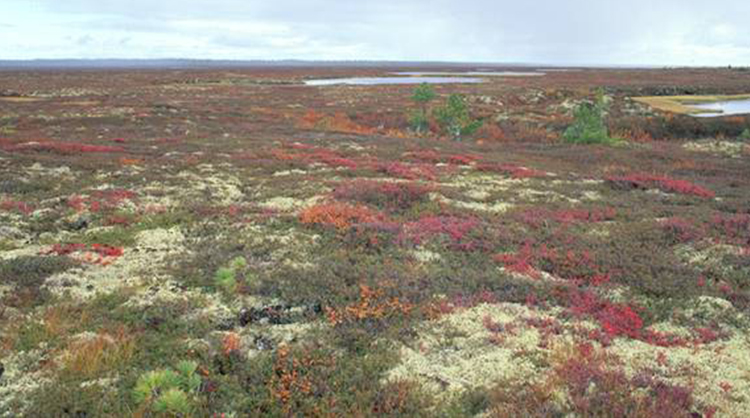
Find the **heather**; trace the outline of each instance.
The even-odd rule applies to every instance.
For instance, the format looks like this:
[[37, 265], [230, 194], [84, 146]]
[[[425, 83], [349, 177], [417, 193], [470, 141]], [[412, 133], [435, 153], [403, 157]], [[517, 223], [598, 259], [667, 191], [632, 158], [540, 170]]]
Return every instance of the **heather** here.
[[[301, 82], [312, 75], [331, 76], [326, 69], [250, 69], [233, 71], [51, 72], [31, 78], [12, 72], [0, 73], [0, 83], [35, 101], [0, 101], [4, 127], [0, 135], [0, 417], [309, 417], [737, 417], [750, 416], [750, 170], [750, 147], [743, 136], [749, 120], [738, 116], [701, 120], [651, 109], [631, 97], [675, 90], [736, 93], [743, 79], [729, 70], [660, 71], [594, 70], [414, 90], [414, 86], [310, 87]], [[588, 114], [581, 110], [606, 99], [607, 106]], [[359, 75], [379, 69], [351, 69]]]

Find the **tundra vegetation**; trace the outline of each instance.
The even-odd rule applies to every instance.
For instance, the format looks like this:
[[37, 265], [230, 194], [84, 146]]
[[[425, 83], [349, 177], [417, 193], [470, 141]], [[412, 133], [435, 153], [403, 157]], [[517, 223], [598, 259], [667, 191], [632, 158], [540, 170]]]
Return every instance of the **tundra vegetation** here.
[[[0, 99], [0, 417], [596, 417], [733, 418], [750, 416], [750, 150], [747, 137], [748, 117], [699, 118], [652, 108], [633, 97], [746, 93], [746, 74], [732, 70], [592, 70], [550, 73], [541, 77], [493, 78], [477, 85], [305, 87], [304, 78], [341, 75], [343, 69], [258, 68], [224, 70], [0, 73], [0, 86], [14, 92], [11, 100]], [[368, 75], [381, 69], [346, 69], [347, 76]]]

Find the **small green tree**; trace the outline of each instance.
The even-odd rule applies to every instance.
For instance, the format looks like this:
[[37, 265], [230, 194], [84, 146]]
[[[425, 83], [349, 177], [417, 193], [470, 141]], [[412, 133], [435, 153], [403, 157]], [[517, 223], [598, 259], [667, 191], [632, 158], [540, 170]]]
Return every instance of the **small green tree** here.
[[446, 105], [436, 110], [436, 118], [443, 129], [453, 140], [461, 140], [464, 136], [473, 134], [482, 124], [481, 120], [476, 120], [471, 118], [464, 96], [459, 94], [452, 94], [448, 99]]
[[747, 128], [740, 134], [739, 138], [743, 140], [750, 140], [750, 128]]
[[574, 110], [574, 122], [566, 130], [563, 135], [566, 142], [577, 144], [595, 144], [612, 143], [618, 140], [609, 136], [608, 129], [605, 123], [604, 117], [608, 107], [603, 92], [600, 91], [594, 103], [582, 103]]
[[214, 280], [216, 287], [222, 289], [226, 294], [231, 295], [236, 291], [238, 285], [237, 276], [238, 273], [246, 269], [248, 264], [244, 257], [236, 257], [235, 259], [231, 260], [228, 267], [222, 267], [217, 270], [214, 276]]
[[136, 403], [159, 414], [173, 416], [188, 416], [195, 406], [195, 397], [199, 391], [202, 381], [197, 373], [198, 363], [191, 361], [182, 361], [174, 368], [177, 370], [165, 369], [148, 372], [140, 376], [133, 391], [133, 396]]
[[412, 100], [418, 104], [419, 108], [411, 113], [409, 120], [411, 128], [418, 134], [425, 132], [429, 126], [429, 107], [428, 109], [429, 103], [435, 99], [437, 95], [432, 86], [426, 83], [423, 83], [416, 87], [412, 96]]

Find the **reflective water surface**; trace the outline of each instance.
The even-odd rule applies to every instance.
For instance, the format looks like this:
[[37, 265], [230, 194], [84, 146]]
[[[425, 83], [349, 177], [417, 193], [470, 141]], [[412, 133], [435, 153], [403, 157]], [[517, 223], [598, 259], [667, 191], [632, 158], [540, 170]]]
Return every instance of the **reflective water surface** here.
[[696, 104], [692, 104], [689, 106], [710, 111], [706, 113], [696, 114], [693, 116], [700, 117], [716, 117], [746, 114], [750, 114], [750, 99], [745, 100], [736, 100], [719, 102]]
[[480, 78], [470, 77], [441, 77], [420, 76], [416, 77], [361, 77], [351, 78], [329, 79], [306, 80], [305, 84], [311, 86], [351, 85], [377, 85], [400, 84], [419, 84], [423, 83], [432, 84], [446, 84], [469, 83], [481, 83], [485, 81]]

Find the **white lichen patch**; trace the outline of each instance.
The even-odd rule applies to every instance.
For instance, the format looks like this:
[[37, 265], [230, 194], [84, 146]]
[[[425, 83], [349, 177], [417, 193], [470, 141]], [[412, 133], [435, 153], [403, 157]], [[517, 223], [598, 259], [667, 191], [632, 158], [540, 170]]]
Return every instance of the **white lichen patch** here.
[[473, 200], [483, 201], [488, 199], [491, 195], [492, 194], [485, 190], [481, 190], [473, 189], [466, 192], [465, 195], [469, 198]]
[[295, 175], [303, 175], [308, 174], [308, 172], [304, 170], [298, 169], [293, 169], [289, 170], [286, 170], [274, 172], [273, 176], [275, 177], [279, 177]]
[[724, 256], [731, 255], [740, 255], [743, 251], [742, 247], [725, 244], [712, 244], [702, 248], [698, 248], [688, 245], [684, 245], [676, 248], [676, 253], [687, 263], [706, 268], [715, 267], [721, 267], [721, 263]]
[[540, 334], [534, 327], [514, 327], [512, 331], [504, 332], [500, 341], [493, 341], [493, 334], [485, 325], [486, 319], [499, 326], [506, 326], [528, 317], [546, 318], [543, 314], [536, 313], [521, 305], [507, 303], [494, 305], [484, 304], [446, 316], [435, 322], [425, 324], [420, 332], [418, 341], [411, 347], [401, 347], [401, 363], [387, 374], [387, 379], [391, 381], [402, 380], [417, 381], [427, 391], [439, 397], [450, 397], [472, 389], [491, 386], [502, 381], [523, 381], [532, 384], [542, 376], [543, 350], [539, 348]]
[[295, 212], [314, 205], [319, 202], [325, 199], [323, 196], [316, 196], [306, 199], [299, 199], [291, 197], [279, 196], [268, 199], [258, 205], [261, 207], [267, 209], [283, 212]]
[[43, 253], [46, 247], [41, 246], [37, 245], [32, 245], [9, 251], [0, 252], [0, 261], [5, 260], [10, 260], [21, 257], [33, 256], [37, 256], [41, 253]]
[[520, 185], [528, 184], [531, 180], [527, 179], [520, 179], [510, 178], [498, 175], [486, 174], [481, 174], [473, 172], [469, 172], [466, 174], [458, 175], [453, 177], [449, 182], [438, 183], [439, 186], [454, 188], [461, 190], [466, 190], [485, 191], [489, 193], [494, 193], [507, 191]]
[[699, 403], [717, 408], [716, 418], [750, 417], [750, 362], [747, 357], [750, 352], [750, 335], [738, 333], [727, 340], [721, 340], [708, 344], [697, 346], [661, 348], [635, 340], [619, 339], [607, 350], [611, 353], [617, 355], [623, 362], [626, 373], [632, 376], [644, 370], [652, 370], [660, 378], [670, 383], [694, 388], [693, 394]]
[[691, 151], [708, 153], [735, 158], [741, 157], [743, 153], [747, 153], [750, 149], [750, 144], [743, 142], [734, 142], [730, 141], [709, 139], [709, 140], [692, 141], [684, 144], [683, 148]]
[[484, 212], [497, 214], [506, 212], [512, 208], [513, 204], [505, 202], [490, 202], [464, 201], [448, 198], [438, 193], [432, 193], [429, 195], [431, 200], [452, 206], [457, 208], [462, 209], [480, 212]]
[[170, 279], [168, 275], [163, 271], [168, 257], [185, 252], [183, 235], [177, 227], [172, 229], [157, 229], [140, 232], [136, 237], [136, 243], [133, 247], [125, 249], [123, 255], [112, 260], [110, 264], [88, 265], [51, 276], [46, 281], [45, 286], [53, 293], [59, 295], [69, 295], [74, 298], [82, 300], [87, 299], [102, 293], [110, 293], [125, 287], [139, 287], [150, 282]]
[[421, 263], [427, 264], [433, 262], [440, 261], [442, 258], [440, 254], [423, 248], [416, 248], [411, 253], [415, 259]]
[[41, 348], [33, 350], [11, 354], [2, 358], [4, 372], [0, 378], [0, 418], [12, 418], [24, 416], [24, 412], [28, 407], [29, 396], [51, 381], [46, 370], [39, 366], [46, 360], [46, 350]]
[[217, 204], [227, 205], [242, 202], [245, 196], [242, 190], [242, 182], [236, 177], [226, 173], [216, 174], [211, 175], [214, 171], [205, 166], [201, 166], [203, 173], [197, 173], [186, 171], [178, 173], [177, 178], [187, 183], [183, 194], [190, 198], [195, 198], [206, 199]]
[[39, 163], [34, 163], [34, 164], [25, 168], [25, 173], [31, 177], [50, 179], [50, 178], [59, 180], [64, 179], [74, 179], [77, 177], [77, 173], [73, 172], [68, 166], [52, 167], [46, 167]]
[[581, 194], [581, 198], [582, 200], [591, 201], [599, 201], [603, 199], [603, 196], [599, 192], [591, 190], [586, 190], [588, 191], [583, 191]]

